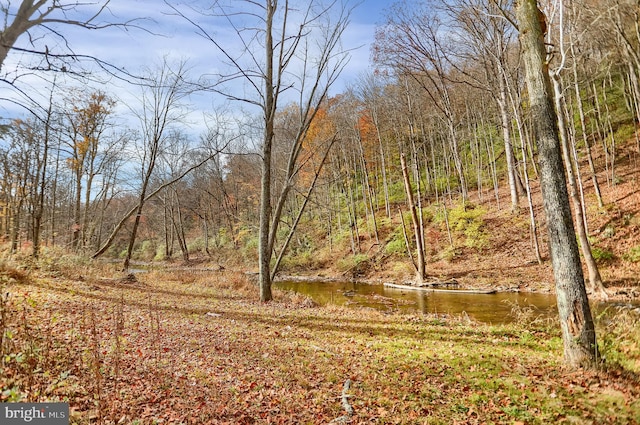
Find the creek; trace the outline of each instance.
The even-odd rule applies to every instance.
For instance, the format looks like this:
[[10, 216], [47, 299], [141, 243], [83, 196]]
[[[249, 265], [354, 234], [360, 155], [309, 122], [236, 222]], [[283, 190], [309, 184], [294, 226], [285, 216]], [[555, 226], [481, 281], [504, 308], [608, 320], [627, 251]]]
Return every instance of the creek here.
[[[382, 311], [391, 312], [423, 313], [453, 315], [457, 316], [466, 315], [477, 321], [496, 325], [511, 323], [524, 313], [531, 318], [552, 318], [557, 316], [556, 298], [554, 294], [534, 292], [499, 292], [488, 294], [477, 294], [451, 291], [445, 292], [412, 290], [392, 288], [379, 284], [370, 284], [354, 282], [316, 281], [279, 281], [273, 285], [283, 290], [289, 290], [308, 296], [321, 306], [329, 304], [363, 308], [371, 308]], [[596, 304], [595, 311], [601, 311], [612, 303]]]

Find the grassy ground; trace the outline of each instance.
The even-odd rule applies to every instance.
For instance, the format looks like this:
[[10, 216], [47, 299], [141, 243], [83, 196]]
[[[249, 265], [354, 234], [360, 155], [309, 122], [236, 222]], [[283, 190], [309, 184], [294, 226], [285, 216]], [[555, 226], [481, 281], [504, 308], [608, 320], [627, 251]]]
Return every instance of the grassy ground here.
[[640, 329], [638, 317], [630, 313], [611, 321], [600, 319], [601, 344], [610, 364], [597, 371], [573, 371], [562, 367], [562, 345], [555, 324], [533, 323], [496, 327], [428, 316], [388, 315], [373, 311], [314, 306], [309, 300], [293, 294], [276, 293], [277, 302], [262, 304], [256, 300], [257, 291], [242, 274], [229, 272], [154, 271], [129, 279], [79, 263], [62, 268], [55, 264], [40, 264], [37, 272], [27, 272], [5, 261], [0, 268], [3, 297], [0, 383], [2, 401], [69, 401], [72, 409], [71, 423], [138, 424], [167, 423], [202, 424], [324, 424], [328, 423], [425, 424], [640, 424]]

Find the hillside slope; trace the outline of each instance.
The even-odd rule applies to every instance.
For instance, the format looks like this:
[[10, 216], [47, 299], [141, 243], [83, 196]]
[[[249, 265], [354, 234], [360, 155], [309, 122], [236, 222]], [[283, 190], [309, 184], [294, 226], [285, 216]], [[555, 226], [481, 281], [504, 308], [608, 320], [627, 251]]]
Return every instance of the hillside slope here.
[[[492, 189], [470, 192], [470, 201], [465, 208], [455, 202], [448, 206], [449, 227], [453, 244], [450, 243], [446, 223], [433, 206], [427, 213], [433, 215], [426, 220], [427, 274], [438, 280], [455, 280], [463, 286], [544, 291], [554, 291], [553, 275], [549, 258], [544, 216], [538, 178], [531, 181], [534, 207], [538, 228], [538, 237], [543, 264], [537, 263], [530, 230], [529, 208], [524, 194], [520, 200], [520, 213], [515, 215], [510, 212], [508, 187], [503, 183], [497, 201]], [[590, 237], [596, 259], [609, 294], [622, 299], [638, 299], [640, 295], [640, 190], [638, 186], [640, 158], [635, 139], [618, 148], [618, 159], [613, 180], [610, 170], [599, 171], [598, 178], [605, 204], [603, 208], [598, 208], [585, 159], [582, 171]], [[377, 244], [369, 238], [361, 237], [361, 253], [359, 260], [351, 263], [338, 260], [353, 256], [347, 246], [329, 251], [326, 246], [319, 249], [312, 262], [296, 262], [294, 266], [286, 265], [282, 274], [312, 275], [373, 281], [407, 281], [414, 275], [407, 254], [389, 253], [387, 248], [391, 239], [389, 228], [401, 226], [399, 217], [395, 217], [386, 231], [381, 229], [381, 243]], [[595, 159], [604, 170], [604, 159], [601, 155]]]

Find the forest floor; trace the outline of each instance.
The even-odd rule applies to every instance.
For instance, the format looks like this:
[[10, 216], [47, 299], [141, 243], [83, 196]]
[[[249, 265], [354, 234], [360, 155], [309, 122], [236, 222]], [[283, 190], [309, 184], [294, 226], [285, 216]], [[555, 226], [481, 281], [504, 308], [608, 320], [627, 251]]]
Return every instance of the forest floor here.
[[38, 269], [27, 271], [5, 259], [0, 265], [3, 300], [0, 384], [2, 401], [69, 401], [72, 424], [326, 424], [330, 423], [425, 424], [640, 424], [640, 317], [631, 310], [621, 311], [615, 320], [598, 318], [601, 350], [608, 360], [599, 370], [569, 370], [562, 365], [562, 343], [556, 323], [531, 318], [506, 326], [490, 326], [457, 319], [423, 315], [385, 314], [367, 309], [349, 309], [332, 306], [320, 307], [305, 297], [287, 292], [276, 292], [276, 302], [264, 304], [257, 301], [257, 290], [243, 273], [227, 271], [151, 271], [132, 278], [62, 255], [43, 260]]

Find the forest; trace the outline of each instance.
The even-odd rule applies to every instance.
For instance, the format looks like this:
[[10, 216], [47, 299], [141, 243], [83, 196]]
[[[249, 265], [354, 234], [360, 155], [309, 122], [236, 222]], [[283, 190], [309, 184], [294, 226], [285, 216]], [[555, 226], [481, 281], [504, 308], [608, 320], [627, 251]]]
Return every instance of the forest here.
[[[640, 153], [640, 3], [632, 0], [430, 0], [389, 2], [376, 29], [369, 69], [338, 92], [334, 89], [352, 53], [342, 40], [353, 18], [368, 2], [259, 0], [180, 3], [166, 0], [167, 15], [200, 36], [219, 60], [207, 75], [195, 75], [188, 61], [162, 57], [154, 65], [135, 71], [73, 50], [74, 40], [64, 33], [71, 27], [85, 31], [160, 31], [144, 16], [119, 21], [116, 0], [91, 2], [26, 0], [0, 3], [5, 25], [0, 32], [0, 105], [0, 333], [1, 402], [68, 402], [71, 423], [378, 423], [429, 424], [640, 423], [640, 226], [638, 181]], [[558, 298], [557, 317], [540, 317], [527, 305], [512, 306], [513, 323], [495, 326], [448, 314], [411, 314], [320, 304], [310, 296], [280, 289], [275, 283], [292, 279], [390, 284], [417, 289], [459, 288], [488, 292], [550, 293]], [[194, 98], [212, 99], [206, 112], [194, 116]], [[223, 38], [215, 28], [230, 28]]]

